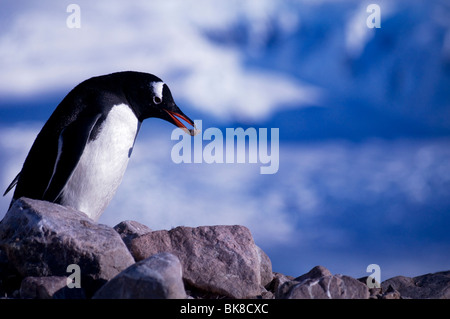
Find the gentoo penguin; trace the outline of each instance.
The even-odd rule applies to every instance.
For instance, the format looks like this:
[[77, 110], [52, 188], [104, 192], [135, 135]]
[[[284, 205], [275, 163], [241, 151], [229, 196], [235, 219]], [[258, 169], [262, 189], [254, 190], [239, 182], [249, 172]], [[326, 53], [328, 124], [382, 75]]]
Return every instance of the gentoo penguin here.
[[196, 134], [194, 129], [188, 129], [178, 118], [182, 119], [194, 127], [194, 122], [181, 111], [175, 103], [168, 86], [159, 78], [152, 74], [128, 71], [90, 78], [79, 84], [66, 95], [45, 124], [35, 140], [20, 172], [5, 191], [4, 196], [16, 185], [11, 204], [22, 196], [56, 203], [76, 209], [83, 212], [96, 221], [107, 207], [122, 179], [142, 121], [151, 117], [161, 118], [181, 128], [191, 135]]

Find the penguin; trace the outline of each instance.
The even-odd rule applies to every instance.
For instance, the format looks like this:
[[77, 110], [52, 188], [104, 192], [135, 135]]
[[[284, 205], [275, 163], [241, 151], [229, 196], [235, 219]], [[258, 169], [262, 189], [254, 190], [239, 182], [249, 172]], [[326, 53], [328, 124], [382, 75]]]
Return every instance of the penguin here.
[[[196, 133], [194, 122], [180, 110], [175, 103], [168, 86], [159, 78], [152, 74], [133, 71], [124, 71], [90, 78], [79, 84], [68, 93], [56, 108], [37, 136], [24, 162], [22, 169], [5, 191], [4, 196], [15, 187], [11, 205], [20, 197], [25, 197], [52, 202], [84, 212], [93, 220], [97, 221], [110, 202], [121, 182], [134, 146], [136, 138], [142, 123], [145, 119], [153, 117], [163, 119], [179, 127], [192, 136]], [[189, 130], [179, 119], [195, 128]]]

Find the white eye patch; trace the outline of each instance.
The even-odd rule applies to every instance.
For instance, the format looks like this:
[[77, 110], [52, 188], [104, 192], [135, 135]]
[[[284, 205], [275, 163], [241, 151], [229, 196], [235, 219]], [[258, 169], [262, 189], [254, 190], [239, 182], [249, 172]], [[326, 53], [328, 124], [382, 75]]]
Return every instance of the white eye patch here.
[[154, 95], [162, 100], [163, 98], [163, 90], [164, 82], [159, 81], [157, 82], [151, 82], [150, 84], [150, 88], [151, 86]]

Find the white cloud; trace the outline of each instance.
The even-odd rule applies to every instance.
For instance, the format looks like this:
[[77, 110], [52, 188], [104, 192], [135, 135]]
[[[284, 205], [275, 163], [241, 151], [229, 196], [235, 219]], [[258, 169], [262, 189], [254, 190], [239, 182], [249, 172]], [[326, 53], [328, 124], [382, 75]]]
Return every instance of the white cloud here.
[[[374, 2], [371, 1], [364, 1], [356, 8], [347, 22], [345, 28], [346, 29], [345, 36], [345, 43], [348, 55], [353, 58], [359, 58], [365, 47], [374, 36], [376, 29], [374, 28], [369, 28], [366, 23], [367, 19], [374, 12], [372, 11], [367, 12], [368, 6]], [[376, 3], [380, 9], [380, 20], [385, 21], [388, 19], [394, 9], [394, 4], [387, 1], [379, 1]]]
[[267, 116], [277, 107], [317, 102], [320, 92], [316, 89], [280, 74], [262, 70], [251, 71], [244, 69], [244, 58], [237, 48], [228, 48], [212, 42], [205, 36], [205, 31], [219, 26], [224, 27], [243, 16], [248, 19], [260, 38], [266, 30], [256, 27], [267, 24], [270, 14], [276, 15], [275, 6], [269, 1], [248, 2], [243, 6], [238, 2], [184, 1], [136, 1], [130, 4], [119, 1], [78, 1], [81, 11], [81, 29], [71, 29], [66, 26], [67, 13], [65, 5], [47, 1], [42, 1], [37, 4], [30, 5], [11, 18], [12, 23], [0, 33], [0, 66], [2, 73], [0, 80], [0, 94], [31, 94], [42, 91], [67, 90], [83, 80], [92, 76], [124, 70], [138, 70], [156, 74], [169, 83], [175, 97], [188, 99], [192, 105], [218, 116], [227, 117], [239, 114], [244, 117], [258, 119]]

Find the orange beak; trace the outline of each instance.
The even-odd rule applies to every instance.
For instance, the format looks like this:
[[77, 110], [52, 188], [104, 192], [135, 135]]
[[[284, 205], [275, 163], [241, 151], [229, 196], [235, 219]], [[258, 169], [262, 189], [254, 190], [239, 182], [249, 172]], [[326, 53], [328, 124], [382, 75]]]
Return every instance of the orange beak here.
[[[196, 135], [199, 132], [196, 128], [195, 123], [189, 118], [186, 115], [164, 109], [164, 111], [166, 111], [173, 121], [174, 124], [178, 127], [182, 129], [188, 134], [192, 136]], [[194, 129], [188, 129], [178, 118], [178, 117], [185, 121], [194, 127]]]

